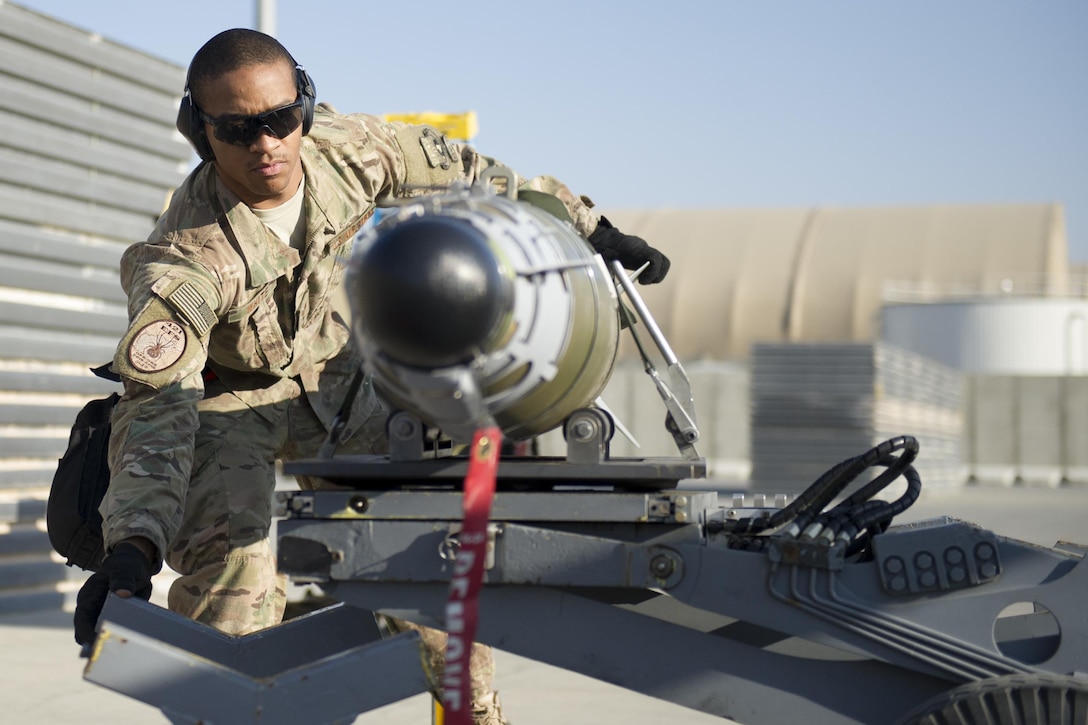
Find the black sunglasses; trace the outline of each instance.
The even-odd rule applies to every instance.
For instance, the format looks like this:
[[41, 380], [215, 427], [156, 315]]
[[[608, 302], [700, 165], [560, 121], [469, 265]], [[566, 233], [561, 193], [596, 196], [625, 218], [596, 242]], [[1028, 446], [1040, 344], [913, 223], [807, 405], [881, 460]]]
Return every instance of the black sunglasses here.
[[241, 146], [250, 146], [266, 128], [275, 137], [281, 139], [291, 134], [303, 123], [303, 100], [300, 98], [293, 103], [255, 115], [233, 115], [229, 114], [213, 118], [199, 110], [200, 119], [212, 126], [215, 138], [225, 143]]

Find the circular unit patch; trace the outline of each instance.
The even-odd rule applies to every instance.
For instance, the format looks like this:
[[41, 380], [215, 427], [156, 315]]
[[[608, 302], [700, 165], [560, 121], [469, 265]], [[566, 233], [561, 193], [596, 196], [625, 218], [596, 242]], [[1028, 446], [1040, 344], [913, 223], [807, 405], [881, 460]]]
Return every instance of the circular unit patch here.
[[187, 337], [184, 328], [177, 323], [169, 320], [161, 320], [150, 323], [139, 330], [129, 346], [128, 357], [133, 367], [142, 372], [158, 372], [170, 367], [181, 357], [186, 347]]

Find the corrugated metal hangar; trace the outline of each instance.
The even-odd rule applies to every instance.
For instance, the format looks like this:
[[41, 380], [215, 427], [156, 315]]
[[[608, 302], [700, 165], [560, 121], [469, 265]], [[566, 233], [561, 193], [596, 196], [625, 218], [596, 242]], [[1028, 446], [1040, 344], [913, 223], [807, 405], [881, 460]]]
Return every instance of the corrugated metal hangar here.
[[754, 342], [858, 342], [879, 339], [880, 310], [890, 293], [898, 289], [971, 289], [980, 294], [1001, 292], [1010, 280], [1038, 285], [1046, 280], [1052, 294], [1065, 294], [1069, 272], [1064, 218], [1060, 204], [791, 209], [605, 210], [605, 214], [620, 228], [666, 249], [674, 265], [664, 283], [643, 290], [644, 297], [677, 353], [686, 359], [746, 360]]

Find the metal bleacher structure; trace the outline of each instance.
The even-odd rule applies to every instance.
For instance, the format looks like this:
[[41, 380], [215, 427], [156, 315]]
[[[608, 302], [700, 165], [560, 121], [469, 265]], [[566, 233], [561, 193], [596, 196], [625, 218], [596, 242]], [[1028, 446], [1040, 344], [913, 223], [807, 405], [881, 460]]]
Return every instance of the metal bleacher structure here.
[[192, 151], [173, 126], [185, 69], [7, 2], [0, 4], [0, 207], [0, 612], [64, 606], [84, 573], [67, 569], [52, 555], [43, 522], [47, 492], [58, 457], [64, 452], [72, 421], [85, 400], [105, 395], [116, 387], [93, 376], [88, 369], [110, 360], [128, 317], [118, 275], [118, 260], [128, 244], [146, 237], [172, 189], [185, 177]]

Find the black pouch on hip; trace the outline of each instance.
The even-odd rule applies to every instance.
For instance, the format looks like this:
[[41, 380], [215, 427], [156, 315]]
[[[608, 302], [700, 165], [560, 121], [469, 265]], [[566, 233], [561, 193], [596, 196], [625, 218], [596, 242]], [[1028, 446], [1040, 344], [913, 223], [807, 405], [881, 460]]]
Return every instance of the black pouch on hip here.
[[[46, 509], [47, 534], [55, 551], [66, 558], [65, 564], [96, 572], [105, 556], [99, 506], [109, 486], [108, 448], [111, 429], [111, 414], [120, 398], [119, 393], [111, 393], [108, 397], [89, 401], [77, 415], [70, 434], [67, 450], [60, 459], [52, 481]], [[120, 377], [109, 371], [108, 364], [91, 370], [99, 377], [120, 382]]]

